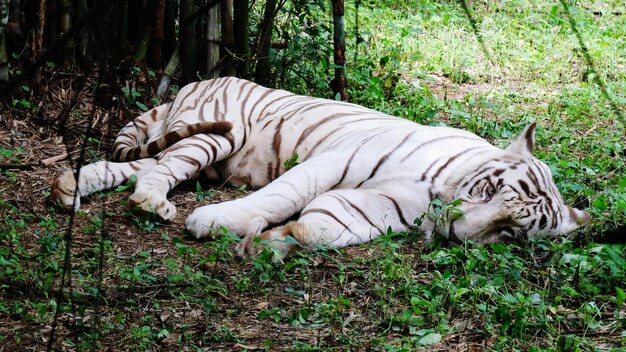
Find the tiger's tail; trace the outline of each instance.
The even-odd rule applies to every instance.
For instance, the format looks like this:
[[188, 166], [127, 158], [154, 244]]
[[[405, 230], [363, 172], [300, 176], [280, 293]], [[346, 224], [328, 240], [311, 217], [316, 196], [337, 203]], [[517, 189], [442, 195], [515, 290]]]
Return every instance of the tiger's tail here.
[[[158, 107], [149, 112], [142, 115], [125, 126], [117, 135], [113, 148], [112, 159], [118, 161], [131, 161], [151, 157], [155, 155], [181, 140], [197, 134], [208, 133], [223, 135], [231, 131], [232, 127], [232, 123], [227, 121], [207, 122], [200, 122], [188, 125], [174, 131], [164, 134], [163, 133], [165, 122], [169, 113], [170, 104], [166, 104]], [[155, 136], [160, 136], [148, 143], [145, 142]]]

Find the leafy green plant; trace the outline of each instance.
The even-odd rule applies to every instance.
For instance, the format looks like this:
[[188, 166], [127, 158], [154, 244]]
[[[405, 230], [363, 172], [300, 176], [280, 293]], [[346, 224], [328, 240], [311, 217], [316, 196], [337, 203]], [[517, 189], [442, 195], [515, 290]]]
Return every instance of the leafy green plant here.
[[206, 198], [211, 198], [214, 192], [211, 190], [203, 190], [201, 185], [200, 182], [197, 182], [196, 185], [196, 192], [197, 192], [196, 196], [196, 200], [200, 202], [201, 202]]
[[435, 226], [439, 226], [443, 228], [448, 228], [449, 223], [463, 216], [465, 214], [458, 208], [462, 203], [458, 199], [448, 203], [443, 202], [437, 198], [430, 202], [426, 215], [428, 218], [434, 222]]
[[294, 154], [291, 158], [284, 161], [284, 166], [286, 170], [288, 170], [294, 167], [299, 164], [298, 159], [299, 158], [298, 154]]
[[125, 88], [121, 88], [121, 90], [125, 97], [128, 104], [132, 106], [135, 106], [144, 111], [148, 111], [148, 107], [138, 99], [143, 96], [142, 95], [141, 91], [134, 87], [129, 88], [127, 87]]

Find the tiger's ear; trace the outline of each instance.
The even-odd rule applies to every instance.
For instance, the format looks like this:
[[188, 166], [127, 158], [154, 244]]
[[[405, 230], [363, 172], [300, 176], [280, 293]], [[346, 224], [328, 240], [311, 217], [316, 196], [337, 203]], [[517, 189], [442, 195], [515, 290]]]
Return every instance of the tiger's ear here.
[[527, 153], [532, 155], [533, 150], [534, 148], [535, 138], [534, 134], [536, 126], [535, 121], [525, 128], [523, 132], [512, 142], [506, 150], [509, 152], [517, 154], [522, 155]]

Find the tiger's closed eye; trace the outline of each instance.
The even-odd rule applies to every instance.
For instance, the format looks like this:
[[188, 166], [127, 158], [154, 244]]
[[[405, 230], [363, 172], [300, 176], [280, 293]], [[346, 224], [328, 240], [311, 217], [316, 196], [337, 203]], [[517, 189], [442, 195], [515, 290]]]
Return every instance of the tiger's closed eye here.
[[496, 188], [490, 183], [488, 183], [485, 187], [483, 192], [484, 194], [484, 199], [487, 201], [491, 200], [491, 198], [495, 195], [496, 191]]

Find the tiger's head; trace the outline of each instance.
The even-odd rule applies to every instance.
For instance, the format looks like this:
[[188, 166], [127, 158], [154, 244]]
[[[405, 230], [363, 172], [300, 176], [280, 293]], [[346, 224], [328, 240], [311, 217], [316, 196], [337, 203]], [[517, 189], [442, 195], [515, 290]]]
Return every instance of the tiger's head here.
[[463, 214], [459, 219], [449, 221], [442, 226], [438, 226], [437, 231], [456, 243], [468, 239], [483, 243], [500, 242], [517, 242], [535, 237], [539, 235], [552, 236], [568, 233], [589, 222], [590, 216], [587, 212], [570, 207], [565, 204], [553, 180], [549, 167], [533, 156], [535, 123], [531, 123], [522, 133], [504, 152], [501, 157], [481, 162], [474, 172], [459, 181], [455, 199], [462, 200], [459, 208]]

